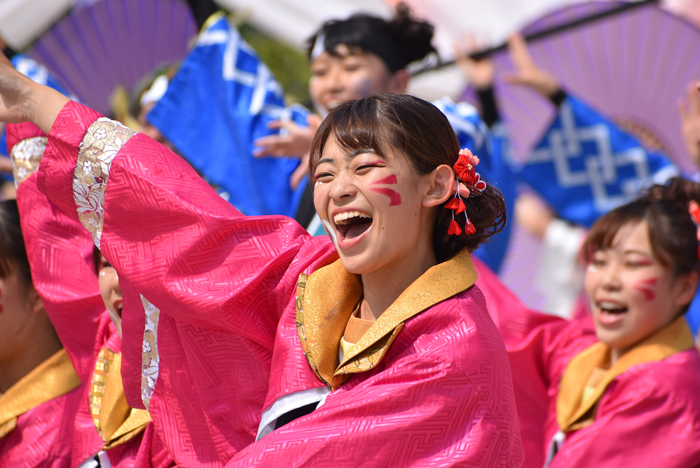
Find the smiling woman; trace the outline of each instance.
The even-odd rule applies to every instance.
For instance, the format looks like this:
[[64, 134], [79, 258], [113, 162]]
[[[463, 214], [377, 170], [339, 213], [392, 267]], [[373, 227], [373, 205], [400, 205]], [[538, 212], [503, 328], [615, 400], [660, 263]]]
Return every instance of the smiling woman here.
[[676, 178], [669, 186], [655, 186], [648, 195], [603, 216], [592, 228], [583, 247], [584, 258], [589, 265], [586, 275], [586, 290], [593, 304], [593, 313], [598, 338], [611, 347], [612, 364], [633, 346], [654, 332], [662, 328], [687, 311], [697, 289], [700, 261], [698, 254], [697, 228], [689, 213], [690, 200], [700, 200], [700, 189], [696, 183]]
[[[653, 185], [643, 196], [604, 215], [593, 225], [582, 248], [582, 255], [588, 265], [585, 277], [585, 287], [591, 302], [592, 320], [567, 321], [522, 310], [495, 309], [497, 313], [514, 314], [499, 317], [501, 323], [525, 317], [530, 324], [548, 322], [532, 329], [524, 339], [515, 337], [506, 326], [501, 328], [511, 360], [521, 428], [526, 448], [526, 467], [613, 467], [648, 466], [683, 467], [696, 465], [700, 455], [700, 429], [697, 424], [700, 407], [700, 356], [684, 316], [697, 290], [699, 270], [698, 228], [692, 217], [699, 218], [700, 185], [684, 179], [673, 179], [666, 185]], [[640, 445], [630, 445], [631, 441], [645, 441]]]
[[468, 464], [485, 467], [519, 467], [523, 459], [509, 366], [503, 343], [487, 311], [470, 252], [504, 221], [503, 202], [497, 191], [480, 181], [475, 169], [479, 158], [460, 150], [448, 120], [429, 103], [407, 96], [378, 96], [342, 106], [330, 114], [316, 145], [316, 207], [335, 228], [337, 251], [329, 239], [311, 237], [292, 220], [282, 217], [245, 217], [214, 193], [185, 162], [156, 142], [26, 79], [0, 64], [0, 119], [11, 121], [32, 120], [50, 135], [38, 173], [38, 187], [62, 210], [82, 223], [118, 275], [122, 294], [123, 388], [132, 407], [146, 407], [176, 463], [194, 466], [304, 466], [418, 466]]

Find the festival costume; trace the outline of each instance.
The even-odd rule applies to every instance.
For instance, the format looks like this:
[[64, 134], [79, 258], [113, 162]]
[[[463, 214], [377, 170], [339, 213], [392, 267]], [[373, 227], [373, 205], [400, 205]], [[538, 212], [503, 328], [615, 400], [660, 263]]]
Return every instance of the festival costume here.
[[[160, 145], [74, 102], [64, 106], [53, 127], [39, 175], [40, 188], [72, 218], [81, 220], [119, 274], [123, 293], [124, 358], [122, 372], [128, 402], [148, 408], [159, 432], [178, 463], [190, 466], [351, 466], [520, 466], [522, 456], [507, 360], [499, 335], [488, 315], [468, 252], [426, 271], [368, 330], [338, 365], [339, 341], [362, 292], [357, 278], [344, 270], [329, 239], [311, 237], [292, 220], [282, 217], [244, 217], [200, 179], [188, 165]], [[271, 432], [280, 416], [301, 404], [284, 405], [297, 397], [311, 404], [322, 403], [315, 411]]]
[[491, 297], [515, 297], [495, 280], [489, 282], [491, 289], [485, 292], [490, 310], [495, 317], [509, 354], [522, 435], [526, 453], [525, 467], [540, 468], [551, 458], [550, 468], [577, 467], [694, 467], [700, 459], [700, 395], [697, 391], [700, 381], [700, 355], [684, 318], [680, 317], [630, 350], [609, 370], [609, 348], [597, 340], [592, 320], [588, 317], [571, 321], [530, 311], [514, 300], [509, 307], [492, 307]]
[[38, 190], [36, 172], [48, 139], [33, 123], [7, 125], [8, 145], [13, 160], [15, 179], [18, 184], [18, 203], [26, 246], [35, 286], [62, 342], [80, 380], [86, 384], [81, 387], [77, 404], [72, 409], [71, 426], [64, 444], [71, 452], [72, 466], [98, 466], [90, 458], [97, 457], [103, 467], [133, 466], [137, 467], [168, 466], [172, 463], [165, 448], [156, 435], [148, 413], [142, 410], [132, 410], [126, 402], [120, 375], [121, 341], [101, 298], [94, 265], [92, 239], [82, 226], [65, 215]]
[[71, 466], [71, 452], [70, 448], [73, 420], [83, 388], [66, 352], [62, 349], [31, 371], [5, 393], [0, 396], [0, 468], [20, 467], [38, 467], [67, 468]]

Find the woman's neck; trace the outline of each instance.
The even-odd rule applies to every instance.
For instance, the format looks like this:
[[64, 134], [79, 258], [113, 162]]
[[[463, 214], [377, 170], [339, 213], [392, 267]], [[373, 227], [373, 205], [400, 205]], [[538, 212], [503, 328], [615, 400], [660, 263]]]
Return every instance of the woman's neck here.
[[363, 293], [363, 298], [360, 310], [360, 318], [367, 320], [375, 320], [394, 303], [399, 296], [416, 280], [425, 273], [428, 269], [437, 264], [436, 258], [431, 244], [422, 248], [418, 248], [414, 255], [407, 257], [397, 264], [388, 266], [372, 273], [362, 275]]

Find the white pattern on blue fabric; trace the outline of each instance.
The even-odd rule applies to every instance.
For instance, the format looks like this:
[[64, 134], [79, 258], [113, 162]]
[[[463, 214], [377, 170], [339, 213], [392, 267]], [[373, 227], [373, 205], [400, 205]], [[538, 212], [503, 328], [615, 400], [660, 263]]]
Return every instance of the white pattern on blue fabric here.
[[644, 186], [652, 181], [662, 182], [678, 174], [677, 168], [670, 163], [663, 154], [645, 150], [631, 135], [627, 134], [595, 111], [569, 95], [559, 108], [558, 116], [542, 140], [532, 152], [522, 170], [522, 177], [550, 203], [561, 217], [570, 221], [588, 226], [600, 215], [635, 198]]

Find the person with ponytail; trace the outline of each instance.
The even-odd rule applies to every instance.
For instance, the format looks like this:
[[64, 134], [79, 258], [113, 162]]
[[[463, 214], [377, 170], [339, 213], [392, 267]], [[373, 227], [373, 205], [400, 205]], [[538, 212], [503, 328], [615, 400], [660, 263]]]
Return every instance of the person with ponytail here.
[[697, 291], [699, 271], [700, 184], [675, 177], [664, 185], [652, 185], [639, 198], [600, 217], [591, 228], [582, 247], [582, 257], [586, 264], [585, 285], [593, 317], [569, 321], [520, 309], [499, 309], [501, 323], [508, 323], [510, 316], [524, 324], [523, 317], [529, 317], [530, 331], [523, 338], [522, 331], [500, 327], [511, 361], [521, 430], [526, 451], [525, 467], [573, 468], [593, 466], [615, 467], [644, 466], [682, 467], [695, 466], [700, 458], [700, 392], [700, 355], [684, 316]]
[[340, 105], [327, 116], [312, 145], [315, 206], [332, 237], [312, 237], [292, 219], [279, 216], [244, 217], [212, 190], [184, 161], [156, 142], [24, 78], [9, 67], [0, 64], [0, 121], [32, 121], [50, 136], [38, 173], [38, 186], [57, 207], [83, 224], [119, 277], [122, 292], [123, 380], [126, 397], [133, 408], [146, 408], [176, 463], [188, 466], [439, 466], [460, 464], [487, 467], [519, 467], [523, 457], [508, 360], [502, 340], [487, 311], [470, 253], [501, 227], [505, 219], [502, 196], [479, 175], [480, 159], [467, 150], [462, 151], [447, 118], [432, 104], [408, 95], [377, 95]]
[[[368, 14], [358, 13], [344, 19], [327, 20], [307, 41], [307, 52], [311, 68], [309, 92], [316, 111], [322, 116], [346, 101], [363, 98], [378, 93], [406, 93], [411, 76], [409, 70], [424, 61], [438, 60], [437, 52], [432, 43], [434, 28], [429, 22], [414, 17], [406, 4], [398, 3], [393, 18], [387, 19]], [[480, 172], [504, 195], [508, 213], [512, 210], [515, 197], [514, 177], [502, 153], [493, 150], [491, 143], [492, 136], [474, 107], [466, 103], [455, 103], [447, 96], [432, 103], [447, 116], [462, 148], [467, 148], [481, 158]], [[310, 155], [310, 145], [320, 120], [305, 129], [290, 121], [280, 121], [276, 124], [287, 130], [284, 134], [268, 136], [255, 141], [260, 148], [258, 156]], [[504, 257], [510, 234], [510, 226], [504, 225], [502, 232], [491, 239], [478, 250], [477, 256], [497, 272]], [[305, 227], [312, 221], [314, 213], [309, 186], [295, 218]]]
[[47, 315], [45, 308], [32, 282], [32, 275], [21, 230], [19, 211], [15, 200], [0, 201], [0, 468], [34, 467], [71, 468], [71, 445], [72, 425], [83, 386]]

